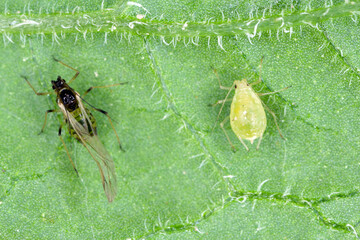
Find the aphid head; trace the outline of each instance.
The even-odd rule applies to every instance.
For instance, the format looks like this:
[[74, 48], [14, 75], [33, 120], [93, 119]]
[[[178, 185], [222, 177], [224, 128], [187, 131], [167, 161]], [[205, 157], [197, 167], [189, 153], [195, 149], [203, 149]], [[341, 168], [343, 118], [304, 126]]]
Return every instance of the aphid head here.
[[241, 80], [242, 81], [238, 80], [235, 80], [234, 84], [234, 88], [237, 89], [241, 89], [248, 86], [247, 80], [245, 79]]
[[64, 87], [66, 83], [66, 81], [65, 80], [60, 77], [62, 76], [58, 76], [56, 81], [51, 81], [52, 85], [52, 87], [55, 91], [55, 89], [59, 90], [63, 88], [64, 88]]

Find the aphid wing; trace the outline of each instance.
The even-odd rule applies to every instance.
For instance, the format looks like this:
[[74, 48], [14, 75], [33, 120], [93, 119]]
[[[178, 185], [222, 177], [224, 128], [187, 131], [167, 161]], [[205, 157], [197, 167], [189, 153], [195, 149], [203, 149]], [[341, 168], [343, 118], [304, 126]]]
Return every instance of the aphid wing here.
[[[81, 112], [84, 117], [85, 117], [87, 121], [85, 121], [86, 125], [87, 128], [85, 129], [89, 129], [87, 125], [88, 124], [86, 123], [91, 123], [90, 119], [84, 106], [82, 103], [82, 99], [81, 99], [79, 94], [76, 92], [75, 92], [76, 94], [76, 98]], [[96, 134], [96, 132], [92, 125], [90, 124], [90, 127], [91, 129], [94, 134], [95, 136]]]
[[[75, 131], [83, 144], [87, 149], [97, 164], [101, 175], [104, 190], [109, 202], [112, 202], [116, 195], [117, 191], [117, 183], [114, 163], [111, 157], [101, 142], [93, 129], [93, 135], [91, 136], [87, 128], [82, 125], [69, 113], [67, 113], [69, 123]], [[87, 113], [81, 102], [81, 99], [76, 95], [78, 101], [81, 112], [86, 119], [88, 123], [92, 123], [91, 122]], [[91, 148], [86, 147], [90, 146]], [[91, 151], [91, 149], [95, 151]]]
[[[92, 155], [98, 166], [102, 177], [102, 181], [104, 190], [109, 202], [112, 202], [116, 195], [117, 191], [117, 182], [114, 163], [112, 159], [107, 151], [99, 139], [97, 135], [91, 136], [87, 134], [84, 138], [84, 142], [87, 143], [94, 151], [96, 153]], [[95, 158], [100, 158], [100, 161], [99, 161]]]

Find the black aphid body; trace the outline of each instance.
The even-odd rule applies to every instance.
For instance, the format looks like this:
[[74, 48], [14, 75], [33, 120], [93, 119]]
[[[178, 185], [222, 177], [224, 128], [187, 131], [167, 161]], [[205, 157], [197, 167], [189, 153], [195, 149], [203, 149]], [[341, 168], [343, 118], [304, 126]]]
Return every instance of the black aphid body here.
[[[104, 190], [109, 202], [113, 201], [116, 195], [117, 189], [117, 183], [114, 163], [109, 154], [97, 136], [96, 120], [91, 113], [83, 104], [84, 99], [73, 89], [68, 84], [65, 80], [58, 76], [56, 80], [51, 81], [53, 89], [56, 95], [56, 101], [63, 115], [65, 124], [67, 124], [69, 132], [72, 136], [83, 144], [97, 164], [99, 169]], [[72, 159], [61, 135], [62, 124], [59, 129], [59, 136], [75, 171], [78, 175], [78, 172]], [[106, 115], [117, 137], [121, 149], [120, 141], [111, 120], [106, 111], [92, 107], [96, 110]], [[74, 81], [79, 74], [79, 71], [54, 58], [54, 60], [69, 68], [77, 72], [70, 80], [69, 84]], [[38, 93], [24, 75], [24, 79], [37, 95], [49, 95], [51, 92]], [[45, 126], [48, 112], [58, 112], [56, 109], [46, 110], [45, 121], [41, 133]], [[98, 87], [91, 87], [84, 95], [92, 89]], [[121, 85], [119, 84], [115, 84], [110, 86]]]

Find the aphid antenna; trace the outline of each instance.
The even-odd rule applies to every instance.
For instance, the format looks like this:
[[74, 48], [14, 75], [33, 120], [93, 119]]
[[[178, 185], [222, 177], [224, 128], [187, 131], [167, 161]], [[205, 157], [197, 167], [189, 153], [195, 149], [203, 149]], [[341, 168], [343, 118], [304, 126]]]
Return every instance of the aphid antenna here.
[[54, 57], [54, 55], [52, 55], [53, 60], [61, 64], [66, 67], [71, 69], [76, 72], [74, 76], [69, 80], [68, 84], [71, 84], [77, 77], [80, 73], [78, 70], [68, 65]]
[[[218, 80], [219, 81], [220, 77], [219, 79], [219, 74], [217, 70], [214, 66], [210, 65], [211, 70], [212, 69]], [[231, 68], [232, 69], [228, 70], [228, 73], [231, 75], [237, 75], [237, 73]], [[229, 64], [229, 61], [226, 61], [224, 64], [220, 65], [221, 66], [217, 69], [221, 69], [222, 66], [226, 64]], [[230, 89], [223, 86], [219, 87], [222, 89]], [[222, 88], [223, 87], [225, 88]]]
[[261, 78], [262, 68], [263, 60], [265, 56], [262, 56], [260, 63], [260, 65], [259, 69], [260, 67], [259, 72], [259, 79], [257, 81], [250, 84], [248, 85], [252, 86], [257, 84], [261, 82], [262, 81]]
[[49, 95], [54, 93], [53, 91], [51, 92], [37, 92], [30, 82], [28, 80], [26, 76], [22, 75], [19, 76], [23, 78], [24, 78], [24, 79], [34, 92], [36, 95]]

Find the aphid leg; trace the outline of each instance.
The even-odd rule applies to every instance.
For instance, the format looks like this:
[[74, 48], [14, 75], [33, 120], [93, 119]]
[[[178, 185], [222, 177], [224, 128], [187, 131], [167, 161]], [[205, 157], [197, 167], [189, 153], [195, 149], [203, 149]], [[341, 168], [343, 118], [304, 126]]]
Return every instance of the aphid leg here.
[[262, 103], [265, 108], [272, 116], [274, 120], [278, 131], [280, 136], [284, 139], [285, 139], [281, 132], [277, 122], [276, 116], [274, 112], [270, 110], [270, 108], [263, 103], [263, 100]]
[[110, 85], [102, 86], [95, 86], [91, 87], [85, 92], [84, 93], [82, 96], [83, 97], [91, 91], [92, 89], [97, 88], [105, 88], [117, 86], [126, 84], [129, 82], [124, 82], [122, 83], [118, 83]]
[[256, 149], [258, 150], [263, 136], [262, 134], [259, 138], [259, 139]]
[[217, 105], [228, 101], [232, 101], [232, 99], [226, 99], [228, 100], [223, 99], [225, 100], [219, 100], [214, 104], [210, 104], [208, 105], [213, 107]]
[[229, 90], [232, 88], [230, 87], [226, 87], [221, 85], [220, 78], [219, 77], [216, 69], [213, 69], [214, 72], [218, 80], [219, 85], [220, 89]]
[[221, 113], [225, 103], [226, 102], [231, 91], [234, 87], [235, 85], [235, 81], [230, 88], [224, 100], [222, 100], [223, 102], [221, 103], [223, 103], [218, 114], [216, 121], [213, 128], [214, 129]]
[[220, 126], [224, 132], [226, 137], [234, 152], [236, 152], [236, 149], [232, 143], [226, 131], [223, 126], [224, 126], [225, 123], [229, 120], [230, 116], [227, 116], [220, 124]]
[[75, 80], [80, 73], [78, 70], [68, 65], [57, 59], [53, 56], [53, 59], [57, 62], [58, 62], [66, 67], [67, 67], [75, 71], [76, 72], [75, 74], [69, 82], [68, 84], [69, 84]]
[[45, 114], [45, 118], [44, 123], [40, 132], [39, 133], [39, 134], [43, 133], [43, 131], [45, 127], [47, 121], [47, 117], [48, 113], [54, 112], [58, 112], [61, 110], [57, 109], [50, 109], [52, 110], [47, 110]]
[[248, 152], [249, 150], [249, 149], [243, 140], [239, 137], [238, 138], [243, 145], [246, 149]]
[[96, 108], [94, 108], [95, 110], [100, 112], [107, 116], [108, 119], [110, 123], [115, 134], [120, 147], [120, 150], [124, 152], [126, 151], [122, 148], [122, 147], [119, 137], [113, 124], [110, 117], [106, 111]]
[[254, 82], [248, 85], [252, 86], [258, 84], [261, 82], [261, 78], [262, 66], [264, 56], [263, 56], [260, 63], [259, 77], [258, 81]]
[[72, 165], [77, 175], [79, 176], [79, 175], [74, 163], [71, 158], [68, 150], [62, 137], [61, 134], [62, 125], [60, 125], [58, 135], [60, 138], [62, 142], [67, 154]]
[[36, 95], [48, 95], [53, 93], [55, 92], [37, 92], [33, 86], [31, 85], [26, 76], [22, 76], [20, 77], [24, 78], [27, 83], [32, 89]]
[[287, 87], [273, 92], [263, 93], [257, 93], [259, 97], [260, 96], [269, 95], [273, 94], [286, 90], [291, 87], [293, 86], [289, 86]]

